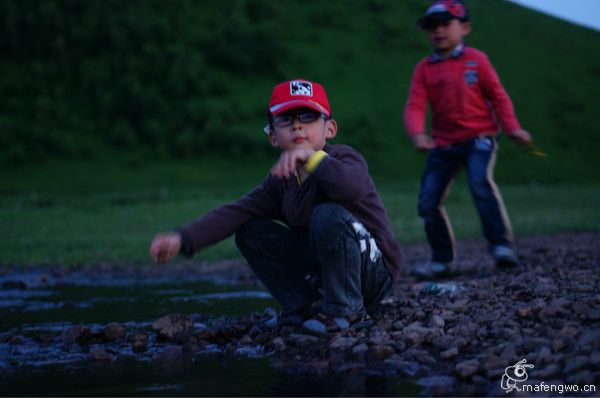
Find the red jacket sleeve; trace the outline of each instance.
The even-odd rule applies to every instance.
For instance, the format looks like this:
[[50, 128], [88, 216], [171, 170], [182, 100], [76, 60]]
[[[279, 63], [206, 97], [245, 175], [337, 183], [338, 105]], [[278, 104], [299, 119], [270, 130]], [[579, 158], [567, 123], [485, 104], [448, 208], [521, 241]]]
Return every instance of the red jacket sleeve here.
[[404, 111], [404, 125], [409, 136], [414, 136], [425, 132], [425, 121], [427, 109], [427, 92], [425, 84], [425, 61], [421, 61], [417, 65], [413, 74], [411, 84], [409, 89], [408, 98]]
[[484, 55], [481, 60], [481, 83], [484, 96], [490, 101], [502, 128], [507, 134], [521, 127], [515, 114], [513, 105], [511, 100], [501, 83], [496, 71], [489, 61], [488, 57]]

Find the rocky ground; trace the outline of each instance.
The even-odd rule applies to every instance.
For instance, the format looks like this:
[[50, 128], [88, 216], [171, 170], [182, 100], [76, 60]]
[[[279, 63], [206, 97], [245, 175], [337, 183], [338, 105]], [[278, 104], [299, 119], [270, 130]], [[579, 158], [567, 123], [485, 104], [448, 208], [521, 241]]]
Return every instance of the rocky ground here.
[[[249, 351], [271, 355], [273, 366], [283, 372], [312, 375], [364, 373], [415, 379], [422, 387], [422, 395], [447, 395], [470, 396], [506, 395], [499, 385], [506, 369], [524, 359], [535, 368], [528, 368], [527, 384], [595, 385], [596, 391], [571, 393], [567, 395], [600, 396], [600, 231], [549, 236], [520, 238], [517, 242], [522, 263], [521, 268], [505, 271], [495, 269], [482, 241], [461, 242], [458, 246], [463, 274], [447, 282], [458, 291], [427, 293], [427, 284], [407, 278], [401, 281], [381, 312], [374, 315], [375, 325], [363, 330], [350, 329], [340, 333], [322, 336], [308, 334], [297, 328], [276, 326], [276, 311], [269, 309], [237, 318], [225, 317], [199, 322], [184, 314], [171, 314], [157, 320], [146, 330], [129, 330], [126, 325], [112, 323], [99, 328], [83, 325], [67, 328], [61, 335], [45, 334], [35, 337], [30, 345], [60, 344], [65, 352], [83, 352], [91, 361], [111, 361], [124, 351], [142, 356], [151, 352], [165, 359], [192, 353], [221, 351], [243, 355]], [[248, 269], [233, 262], [193, 272], [204, 272], [215, 280], [227, 280], [245, 284], [257, 283]], [[0, 343], [14, 348], [5, 351], [7, 362], [18, 362], [19, 348], [27, 338], [6, 331], [0, 334]], [[406, 246], [404, 251], [409, 267], [427, 259], [428, 250], [425, 245]], [[545, 391], [544, 396], [560, 394]]]

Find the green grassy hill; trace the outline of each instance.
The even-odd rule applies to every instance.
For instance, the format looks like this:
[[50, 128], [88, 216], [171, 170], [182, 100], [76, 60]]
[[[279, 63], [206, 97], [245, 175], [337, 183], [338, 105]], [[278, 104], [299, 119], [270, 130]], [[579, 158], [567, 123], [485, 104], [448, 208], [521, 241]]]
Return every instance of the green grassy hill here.
[[[282, 80], [301, 76], [325, 84], [340, 130], [337, 141], [357, 146], [377, 172], [399, 179], [417, 179], [425, 160], [412, 149], [402, 127], [402, 111], [412, 71], [417, 61], [429, 53], [426, 36], [414, 24], [430, 2], [423, 0], [336, 0], [326, 1], [285, 0], [169, 1], [29, 1], [7, 0], [0, 3], [0, 68], [3, 78], [0, 82], [0, 164], [12, 171], [34, 163], [44, 170], [44, 158], [78, 159], [79, 163], [134, 158], [141, 163], [157, 158], [176, 159], [212, 156], [264, 161], [273, 155], [262, 133], [266, 105], [272, 86]], [[596, 118], [600, 113], [600, 53], [597, 48], [600, 33], [563, 22], [500, 0], [469, 0], [474, 29], [467, 43], [488, 53], [514, 103], [520, 120], [549, 158], [536, 158], [504, 139], [497, 169], [499, 180], [519, 182], [600, 182], [600, 128]]]

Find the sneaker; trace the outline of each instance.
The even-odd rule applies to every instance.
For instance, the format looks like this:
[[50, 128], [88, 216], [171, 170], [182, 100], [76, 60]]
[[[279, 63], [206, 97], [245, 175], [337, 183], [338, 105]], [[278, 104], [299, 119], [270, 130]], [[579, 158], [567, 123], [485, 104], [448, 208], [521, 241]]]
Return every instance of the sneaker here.
[[437, 279], [443, 277], [455, 275], [459, 272], [455, 267], [453, 262], [439, 262], [430, 260], [426, 263], [420, 266], [415, 267], [411, 272], [411, 274], [420, 280], [426, 280]]
[[342, 317], [335, 317], [319, 314], [314, 317], [304, 322], [302, 326], [303, 330], [309, 333], [319, 335], [325, 335], [331, 333], [336, 333], [351, 328], [357, 330], [369, 327], [374, 323], [368, 315], [355, 314]]
[[498, 245], [493, 247], [491, 254], [495, 261], [496, 266], [500, 268], [510, 268], [514, 267], [518, 265], [518, 258], [514, 250], [509, 246], [502, 245]]

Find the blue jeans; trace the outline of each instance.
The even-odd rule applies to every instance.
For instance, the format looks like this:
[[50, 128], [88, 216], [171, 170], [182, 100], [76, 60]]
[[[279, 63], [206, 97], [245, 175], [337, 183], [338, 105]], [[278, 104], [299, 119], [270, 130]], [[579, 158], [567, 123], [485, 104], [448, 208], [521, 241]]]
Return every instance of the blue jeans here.
[[248, 222], [236, 231], [235, 238], [237, 246], [253, 271], [283, 308], [283, 313], [305, 310], [322, 297], [324, 301], [321, 310], [325, 315], [340, 316], [355, 314], [363, 314], [376, 309], [381, 301], [393, 288], [393, 281], [384, 264], [382, 256], [370, 234], [355, 217], [339, 204], [325, 203], [316, 207], [311, 215], [309, 230], [293, 229], [271, 220], [255, 219]]
[[493, 171], [495, 164], [497, 148], [497, 141], [494, 137], [485, 136], [475, 138], [464, 142], [442, 147], [436, 147], [428, 154], [427, 165], [421, 180], [421, 189], [419, 197], [418, 212], [424, 221], [426, 235], [432, 250], [431, 260], [439, 262], [450, 262], [455, 258], [454, 235], [444, 209], [444, 204], [452, 183], [462, 168], [466, 168], [470, 191], [479, 215], [485, 237], [491, 247], [498, 245], [512, 246], [512, 236], [511, 226], [498, 189], [493, 179]]

